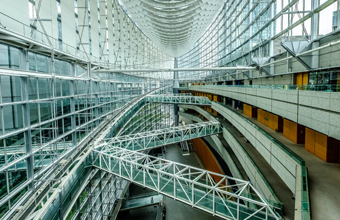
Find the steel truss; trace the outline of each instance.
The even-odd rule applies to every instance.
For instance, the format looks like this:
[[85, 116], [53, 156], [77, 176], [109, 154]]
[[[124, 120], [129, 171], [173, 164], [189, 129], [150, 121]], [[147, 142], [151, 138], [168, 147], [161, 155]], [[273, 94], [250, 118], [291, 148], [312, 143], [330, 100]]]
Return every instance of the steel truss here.
[[107, 143], [95, 146], [96, 149], [100, 149], [104, 152], [111, 152], [111, 147], [117, 147], [132, 150], [141, 150], [158, 147], [166, 145], [180, 142], [188, 140], [216, 134], [223, 132], [220, 122], [202, 122], [188, 125], [184, 127], [181, 126], [168, 128], [129, 135], [114, 137], [115, 138], [106, 139]]
[[[273, 208], [266, 201], [249, 182], [213, 172], [162, 159], [138, 152], [125, 149], [118, 147], [112, 146], [104, 151], [93, 149], [93, 166], [111, 173], [137, 184], [148, 188], [187, 204], [222, 218], [227, 219], [282, 219], [273, 210]], [[249, 207], [258, 207], [256, 209]], [[246, 192], [251, 192], [251, 195]]]
[[157, 95], [150, 95], [145, 98], [147, 102], [156, 102], [174, 104], [181, 104], [200, 105], [211, 105], [211, 101], [206, 97], [196, 96], [179, 96]]

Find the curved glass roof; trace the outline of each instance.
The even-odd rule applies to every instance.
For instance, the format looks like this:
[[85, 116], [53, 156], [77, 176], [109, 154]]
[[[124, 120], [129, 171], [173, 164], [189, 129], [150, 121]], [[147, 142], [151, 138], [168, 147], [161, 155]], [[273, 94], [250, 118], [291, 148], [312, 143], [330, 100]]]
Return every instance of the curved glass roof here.
[[221, 8], [224, 2], [223, 0], [137, 0], [120, 0], [126, 9], [129, 15], [133, 18], [136, 23], [147, 36], [167, 54], [174, 57], [179, 57], [187, 52], [204, 32]]

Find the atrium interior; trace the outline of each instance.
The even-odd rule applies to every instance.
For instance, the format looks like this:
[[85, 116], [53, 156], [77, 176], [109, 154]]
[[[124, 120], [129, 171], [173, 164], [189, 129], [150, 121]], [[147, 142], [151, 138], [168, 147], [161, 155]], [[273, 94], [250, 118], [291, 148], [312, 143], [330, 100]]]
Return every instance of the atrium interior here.
[[190, 219], [269, 220], [339, 220], [340, 213], [340, 1], [330, 0], [68, 0], [0, 0], [0, 220], [106, 220], [113, 219], [164, 220]]

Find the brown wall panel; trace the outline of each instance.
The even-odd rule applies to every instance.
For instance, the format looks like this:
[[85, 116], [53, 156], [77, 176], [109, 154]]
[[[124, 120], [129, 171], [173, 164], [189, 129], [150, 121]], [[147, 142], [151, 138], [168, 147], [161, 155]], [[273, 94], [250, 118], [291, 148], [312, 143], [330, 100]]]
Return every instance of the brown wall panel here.
[[248, 116], [251, 117], [252, 117], [253, 114], [252, 111], [253, 110], [252, 106], [245, 104], [243, 104], [243, 113]]
[[289, 139], [293, 141], [295, 143], [297, 143], [297, 124], [293, 122], [289, 121], [289, 127], [290, 125], [289, 132]]
[[[214, 156], [211, 152], [206, 144], [199, 138], [192, 140], [195, 151], [199, 157], [206, 169], [209, 171], [221, 174], [223, 174], [222, 170], [219, 165]], [[213, 176], [214, 180], [217, 182], [221, 181], [221, 177], [217, 176]]]
[[305, 142], [305, 127], [289, 120], [285, 119], [283, 121], [283, 135], [295, 143], [300, 144], [304, 144]]
[[327, 162], [327, 136], [318, 132], [316, 132], [315, 137], [315, 155], [321, 159]]
[[305, 149], [314, 154], [315, 152], [315, 131], [306, 127], [305, 136]]
[[221, 100], [220, 96], [216, 95], [213, 95], [213, 101], [220, 102]]
[[284, 119], [283, 128], [283, 134], [286, 138], [290, 139], [289, 138], [290, 130], [289, 132], [290, 126], [290, 121], [286, 119]]
[[303, 73], [303, 77], [302, 82], [303, 85], [308, 85], [309, 81], [309, 73]]
[[296, 85], [302, 85], [303, 81], [303, 77], [302, 73], [298, 73], [297, 75], [296, 73]]
[[340, 159], [339, 154], [340, 141], [313, 130], [312, 129], [306, 128], [305, 139], [305, 149], [309, 151], [318, 157], [326, 162], [335, 163], [339, 162]]

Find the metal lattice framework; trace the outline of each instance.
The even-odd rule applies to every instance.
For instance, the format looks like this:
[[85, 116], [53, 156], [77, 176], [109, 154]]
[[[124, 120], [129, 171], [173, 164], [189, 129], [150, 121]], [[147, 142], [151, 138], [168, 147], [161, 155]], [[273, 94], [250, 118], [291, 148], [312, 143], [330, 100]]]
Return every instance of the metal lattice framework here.
[[140, 27], [145, 34], [157, 45], [168, 54], [174, 57], [179, 57], [189, 50], [198, 39], [218, 12], [223, 4], [224, 1], [214, 0], [202, 0], [198, 1], [194, 0], [167, 1], [147, 0], [138, 1], [128, 0], [122, 0], [124, 7], [126, 7], [128, 12]]
[[211, 105], [211, 101], [206, 97], [196, 96], [181, 96], [169, 95], [171, 96], [165, 95], [150, 95], [146, 97], [146, 101], [149, 102], [156, 102], [174, 104], [181, 104], [200, 105]]
[[107, 143], [95, 146], [97, 149], [101, 149], [104, 152], [110, 152], [112, 147], [116, 147], [133, 150], [141, 150], [150, 148], [154, 148], [175, 143], [206, 136], [220, 133], [223, 131], [220, 122], [201, 122], [203, 123], [198, 123], [187, 125], [184, 127], [181, 126], [156, 130], [140, 133], [122, 136], [115, 137], [110, 139], [106, 139]]
[[[111, 147], [104, 151], [93, 150], [94, 157], [93, 166], [114, 174], [137, 184], [151, 189], [167, 196], [225, 219], [280, 219], [280, 217], [274, 212], [272, 208], [249, 182], [224, 175], [166, 160], [118, 147]], [[256, 209], [252, 208], [251, 204], [255, 204]]]

